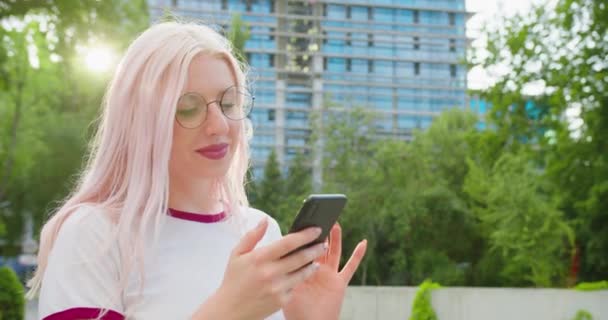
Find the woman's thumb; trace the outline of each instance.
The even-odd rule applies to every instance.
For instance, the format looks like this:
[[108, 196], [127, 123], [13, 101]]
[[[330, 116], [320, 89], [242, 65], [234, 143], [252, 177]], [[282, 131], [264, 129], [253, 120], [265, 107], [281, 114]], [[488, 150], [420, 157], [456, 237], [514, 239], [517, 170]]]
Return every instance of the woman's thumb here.
[[262, 239], [266, 232], [268, 225], [268, 219], [264, 218], [255, 228], [249, 231], [242, 237], [240, 241], [235, 248], [234, 251], [237, 255], [245, 254], [253, 250], [259, 241]]

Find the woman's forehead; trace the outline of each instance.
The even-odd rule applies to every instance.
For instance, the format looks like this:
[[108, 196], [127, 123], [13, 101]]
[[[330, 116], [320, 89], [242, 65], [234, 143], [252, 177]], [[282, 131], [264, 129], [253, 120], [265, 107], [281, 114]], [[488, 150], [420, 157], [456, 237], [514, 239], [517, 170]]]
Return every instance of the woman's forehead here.
[[191, 62], [189, 69], [185, 92], [196, 92], [205, 95], [214, 96], [221, 93], [230, 87], [236, 85], [235, 77], [231, 68], [226, 60], [221, 58], [208, 55], [198, 55]]

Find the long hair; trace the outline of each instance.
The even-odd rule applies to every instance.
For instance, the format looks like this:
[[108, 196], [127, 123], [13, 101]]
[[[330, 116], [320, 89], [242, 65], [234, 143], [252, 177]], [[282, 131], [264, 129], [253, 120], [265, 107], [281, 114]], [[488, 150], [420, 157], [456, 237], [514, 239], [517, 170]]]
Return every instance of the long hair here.
[[[187, 82], [189, 65], [196, 55], [205, 54], [224, 59], [232, 69], [237, 85], [246, 87], [246, 66], [235, 59], [231, 45], [228, 40], [209, 27], [190, 23], [166, 22], [152, 26], [140, 35], [130, 46], [118, 66], [104, 98], [102, 115], [96, 135], [91, 143], [89, 158], [74, 190], [42, 228], [37, 270], [28, 283], [29, 288], [28, 297], [34, 297], [39, 291], [50, 253], [63, 223], [82, 205], [98, 207], [115, 226], [113, 237], [120, 249], [121, 291], [127, 287], [127, 275], [135, 264], [143, 268], [141, 260], [145, 239], [151, 229], [156, 237], [162, 218], [168, 210], [169, 162], [172, 144], [175, 113], [179, 96]], [[250, 120], [246, 119], [240, 122], [243, 126], [231, 165], [226, 175], [214, 182], [233, 220], [239, 220], [239, 208], [248, 206], [244, 185], [246, 173], [249, 163], [249, 150], [248, 143], [252, 133]]]

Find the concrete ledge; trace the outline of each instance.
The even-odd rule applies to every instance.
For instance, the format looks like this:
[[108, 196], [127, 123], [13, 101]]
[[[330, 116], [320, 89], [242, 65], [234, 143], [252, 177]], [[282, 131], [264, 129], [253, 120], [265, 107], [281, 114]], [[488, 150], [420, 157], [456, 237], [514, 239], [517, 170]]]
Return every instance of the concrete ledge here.
[[[577, 311], [582, 309], [591, 313], [594, 320], [608, 320], [608, 290], [601, 291], [583, 292], [567, 289], [529, 289], [507, 288], [465, 288], [454, 287], [435, 290], [432, 294], [432, 302], [439, 320], [504, 320], [519, 319], [542, 320], [572, 320]], [[341, 320], [409, 320], [411, 308], [417, 287], [349, 287], [341, 315]]]

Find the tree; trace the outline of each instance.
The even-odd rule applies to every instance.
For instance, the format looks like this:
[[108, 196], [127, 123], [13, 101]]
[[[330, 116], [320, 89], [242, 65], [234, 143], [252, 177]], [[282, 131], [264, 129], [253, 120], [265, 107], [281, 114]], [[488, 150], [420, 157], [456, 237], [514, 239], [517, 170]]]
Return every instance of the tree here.
[[77, 47], [103, 43], [118, 51], [126, 47], [132, 35], [148, 26], [146, 1], [113, 0], [109, 1], [82, 1], [75, 4], [62, 1], [39, 1], [11, 2], [4, 5], [0, 17], [5, 27], [0, 30], [0, 101], [4, 108], [0, 108], [0, 202], [0, 219], [5, 221], [9, 246], [4, 248], [3, 254], [17, 254], [19, 249], [10, 245], [20, 239], [26, 216], [32, 215], [38, 228], [46, 219], [46, 211], [53, 201], [63, 198], [72, 184], [72, 177], [80, 167], [90, 129], [89, 125], [94, 118], [100, 104], [109, 73], [93, 75], [82, 69], [82, 54], [76, 51]]
[[466, 173], [466, 157], [471, 149], [468, 145], [469, 135], [475, 132], [475, 117], [461, 112], [450, 112], [437, 119], [428, 131], [416, 133], [414, 141], [410, 144], [403, 141], [377, 138], [374, 125], [375, 117], [365, 110], [358, 108], [346, 111], [333, 111], [331, 107], [324, 121], [323, 136], [330, 137], [325, 141], [324, 192], [345, 193], [349, 199], [345, 212], [341, 215], [346, 253], [362, 238], [367, 238], [370, 250], [362, 264], [362, 271], [356, 275], [354, 283], [381, 285], [414, 285], [429, 276], [436, 276], [447, 284], [465, 284], [465, 270], [458, 266], [460, 262], [474, 263], [475, 255], [470, 253], [478, 236], [462, 193], [462, 182]]
[[250, 37], [250, 32], [249, 27], [242, 19], [241, 15], [237, 13], [233, 13], [232, 18], [231, 24], [227, 34], [227, 38], [229, 39], [232, 44], [234, 53], [237, 59], [245, 64], [247, 61], [245, 53], [245, 45], [247, 41]]
[[282, 221], [279, 221], [283, 234], [287, 233], [295, 217], [301, 206], [304, 199], [311, 193], [312, 189], [311, 168], [306, 165], [307, 157], [304, 153], [300, 151], [296, 155], [290, 164], [284, 182], [285, 190], [284, 188], [285, 195], [282, 197], [280, 207], [281, 217]]
[[263, 177], [259, 184], [258, 193], [257, 192], [258, 197], [253, 205], [257, 208], [267, 213], [278, 221], [283, 221], [283, 213], [281, 210], [281, 205], [284, 194], [284, 181], [280, 169], [275, 150], [272, 150], [266, 162]]
[[[608, 69], [605, 62], [608, 51], [607, 33], [608, 25], [608, 7], [602, 1], [584, 0], [559, 0], [554, 6], [538, 6], [529, 15], [521, 15], [502, 21], [499, 29], [487, 28], [485, 34], [488, 40], [486, 52], [472, 52], [470, 63], [489, 70], [498, 65], [507, 66], [511, 71], [499, 77], [494, 85], [480, 92], [480, 97], [493, 104], [488, 118], [496, 131], [503, 150], [511, 151], [515, 148], [533, 149], [535, 161], [542, 167], [559, 202], [559, 208], [575, 229], [577, 244], [581, 253], [581, 268], [579, 279], [587, 282], [608, 278], [608, 184], [608, 158], [604, 150], [608, 150], [608, 99], [605, 92], [608, 81]], [[526, 94], [532, 83], [541, 88], [534, 97]]]
[[473, 209], [479, 219], [489, 241], [491, 250], [496, 250], [502, 255], [504, 265], [497, 270], [511, 285], [533, 285], [543, 287], [558, 285], [563, 285], [568, 264], [570, 250], [574, 243], [574, 236], [572, 230], [564, 220], [562, 212], [558, 210], [538, 169], [534, 167], [530, 158], [523, 153], [515, 154], [503, 153], [490, 171], [485, 170], [477, 165], [473, 161], [469, 161], [470, 172], [464, 185], [465, 190], [475, 203]]

